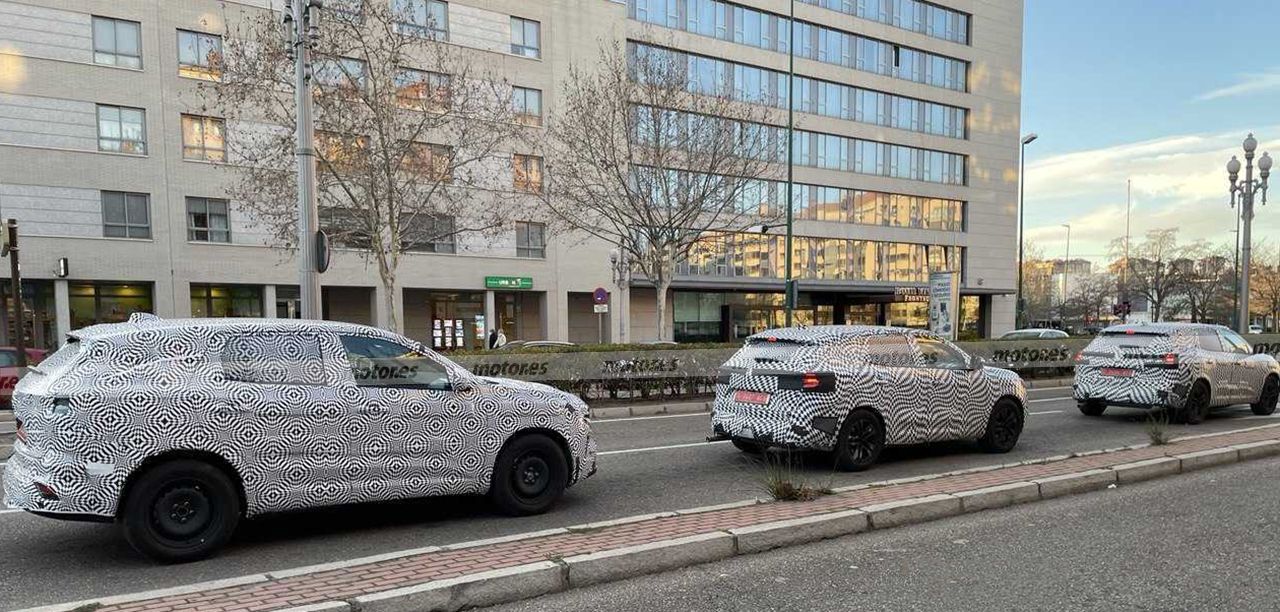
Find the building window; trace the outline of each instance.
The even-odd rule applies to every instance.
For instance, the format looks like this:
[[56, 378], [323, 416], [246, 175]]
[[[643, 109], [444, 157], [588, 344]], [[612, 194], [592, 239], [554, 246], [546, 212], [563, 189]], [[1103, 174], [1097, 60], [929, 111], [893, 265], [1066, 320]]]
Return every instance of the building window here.
[[513, 87], [513, 108], [518, 123], [530, 126], [542, 126], [542, 90], [520, 87]]
[[191, 315], [198, 318], [213, 317], [263, 317], [263, 304], [261, 287], [248, 285], [213, 285], [192, 283], [190, 287]]
[[145, 121], [145, 110], [138, 108], [98, 105], [97, 110], [99, 150], [103, 151], [136, 154], [146, 154]]
[[219, 35], [183, 30], [178, 30], [178, 49], [179, 75], [184, 77], [216, 81], [221, 79], [222, 73], [222, 39]]
[[449, 111], [451, 105], [452, 78], [448, 74], [405, 68], [400, 68], [396, 73], [394, 80], [398, 103], [403, 108], [441, 113]]
[[183, 155], [185, 159], [215, 162], [225, 162], [225, 122], [221, 118], [183, 114], [181, 120], [183, 147]]
[[98, 64], [110, 65], [136, 69], [142, 69], [140, 26], [138, 22], [95, 16], [92, 20], [94, 55], [94, 62]]
[[229, 202], [224, 199], [219, 199], [199, 197], [186, 197], [186, 203], [188, 226], [188, 240], [200, 242], [215, 242], [230, 243], [229, 218]]
[[543, 185], [543, 157], [520, 154], [513, 154], [514, 188], [518, 191], [530, 193], [541, 193]]
[[104, 191], [101, 193], [104, 237], [117, 237], [146, 239], [151, 237], [149, 211], [149, 198], [148, 194]]
[[366, 65], [364, 61], [352, 58], [338, 57], [326, 57], [318, 59], [314, 64], [312, 69], [315, 81], [325, 86], [332, 88], [351, 90], [363, 89], [365, 84]]
[[517, 242], [517, 256], [528, 258], [545, 258], [546, 254], [545, 231], [545, 224], [530, 222], [516, 222]]
[[392, 9], [395, 14], [395, 28], [401, 34], [415, 36], [437, 40], [448, 40], [449, 25], [448, 20], [448, 3], [438, 0], [392, 0]]
[[328, 0], [323, 7], [330, 12], [333, 18], [339, 21], [352, 24], [359, 24], [363, 22], [363, 0]]
[[403, 248], [408, 251], [431, 253], [451, 254], [456, 253], [456, 223], [454, 217], [446, 215], [417, 214], [405, 220], [401, 225], [401, 239]]
[[515, 17], [511, 17], [511, 53], [518, 55], [533, 58], [539, 58], [541, 53], [540, 34], [540, 22]]
[[71, 283], [68, 288], [69, 292], [69, 306], [72, 329], [78, 329], [100, 323], [114, 323], [127, 321], [131, 314], [139, 312], [148, 313], [153, 312], [152, 287], [150, 283]]
[[366, 165], [370, 142], [368, 136], [360, 136], [321, 131], [317, 131], [315, 135], [316, 150], [321, 162], [329, 165], [331, 169], [340, 173], [352, 173], [358, 171]]
[[453, 146], [416, 142], [411, 142], [405, 156], [404, 168], [422, 175], [432, 182], [448, 183], [452, 181], [452, 163], [454, 152]]

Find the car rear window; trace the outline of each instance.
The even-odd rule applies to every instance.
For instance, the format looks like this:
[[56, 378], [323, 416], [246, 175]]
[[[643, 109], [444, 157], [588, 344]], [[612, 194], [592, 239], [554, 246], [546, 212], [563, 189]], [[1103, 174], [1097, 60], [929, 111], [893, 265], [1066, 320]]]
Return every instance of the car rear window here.
[[753, 359], [758, 362], [785, 362], [798, 352], [806, 343], [789, 340], [762, 338], [749, 338], [746, 344], [739, 352], [740, 357]]
[[1087, 348], [1085, 354], [1091, 354], [1101, 349], [1107, 349], [1117, 347], [1121, 349], [1145, 349], [1160, 341], [1167, 339], [1168, 335], [1164, 333], [1135, 331], [1135, 332], [1121, 331], [1123, 332], [1102, 332]]
[[42, 360], [37, 364], [30, 367], [30, 371], [48, 375], [55, 375], [59, 373], [79, 356], [82, 348], [82, 342], [75, 338], [70, 338], [64, 345], [51, 355]]

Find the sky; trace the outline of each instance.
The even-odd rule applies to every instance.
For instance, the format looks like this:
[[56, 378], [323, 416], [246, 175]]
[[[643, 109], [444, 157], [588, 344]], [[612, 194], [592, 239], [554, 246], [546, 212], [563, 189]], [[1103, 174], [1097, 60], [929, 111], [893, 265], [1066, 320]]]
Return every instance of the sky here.
[[[1280, 14], [1280, 2], [1273, 0], [1026, 0], [1021, 131], [1040, 136], [1026, 148], [1025, 202], [1028, 245], [1052, 259], [1066, 255], [1066, 223], [1071, 225], [1070, 256], [1103, 261], [1110, 243], [1125, 233], [1126, 179], [1132, 179], [1132, 232], [1135, 244], [1148, 229], [1178, 228], [1180, 241], [1204, 240], [1234, 246], [1236, 219], [1230, 205], [1225, 164], [1234, 153], [1243, 159], [1242, 140], [1253, 131], [1262, 150], [1280, 157], [1280, 54], [1271, 43], [1272, 27]], [[1280, 240], [1280, 171], [1276, 171], [1275, 203], [1255, 207], [1254, 246], [1267, 235]]]

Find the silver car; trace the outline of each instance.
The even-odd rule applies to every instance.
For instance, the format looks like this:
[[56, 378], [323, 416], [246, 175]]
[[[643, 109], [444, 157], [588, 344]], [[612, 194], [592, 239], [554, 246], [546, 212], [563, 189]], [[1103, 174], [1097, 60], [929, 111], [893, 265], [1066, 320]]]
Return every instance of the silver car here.
[[729, 439], [742, 451], [757, 452], [768, 446], [831, 451], [840, 470], [862, 470], [873, 464], [885, 446], [968, 439], [977, 441], [988, 452], [1008, 452], [1016, 445], [1025, 421], [1026, 393], [1022, 379], [1014, 372], [987, 366], [952, 344], [926, 331], [888, 327], [856, 326], [821, 326], [772, 330], [755, 335], [721, 368], [712, 417], [713, 438]]
[[36, 367], [19, 383], [12, 401], [18, 422], [17, 440], [3, 476], [6, 504], [44, 516], [119, 522], [126, 538], [138, 551], [162, 561], [187, 561], [210, 555], [230, 538], [241, 518], [305, 508], [442, 495], [488, 494], [500, 509], [513, 515], [547, 511], [568, 486], [594, 473], [597, 459], [586, 406], [578, 397], [543, 385], [476, 376], [412, 340], [367, 326], [318, 321], [227, 319], [168, 321], [137, 314], [127, 323], [93, 326], [73, 333], [68, 344]]
[[1176, 421], [1192, 424], [1203, 422], [1213, 407], [1250, 403], [1254, 414], [1269, 415], [1275, 411], [1280, 392], [1280, 364], [1268, 354], [1255, 354], [1248, 342], [1235, 332], [1218, 325], [1161, 323], [1112, 326], [1104, 330], [1077, 356], [1073, 389], [1080, 411], [1087, 416], [1100, 416], [1109, 405], [1152, 409], [1168, 409]]

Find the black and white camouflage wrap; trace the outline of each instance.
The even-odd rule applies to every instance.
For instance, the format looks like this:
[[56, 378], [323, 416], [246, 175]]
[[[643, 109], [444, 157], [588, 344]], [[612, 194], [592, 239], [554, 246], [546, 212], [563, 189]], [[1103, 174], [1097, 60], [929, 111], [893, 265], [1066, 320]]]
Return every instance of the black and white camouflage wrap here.
[[[8, 506], [47, 513], [114, 517], [126, 479], [148, 460], [174, 453], [197, 453], [218, 458], [234, 471], [243, 487], [247, 515], [340, 504], [487, 492], [498, 452], [510, 436], [534, 429], [560, 438], [569, 454], [570, 483], [593, 474], [597, 457], [584, 402], [575, 396], [540, 384], [475, 376], [413, 341], [374, 328], [334, 322], [255, 319], [162, 320], [137, 316], [128, 323], [93, 326], [75, 333], [80, 349], [65, 349], [20, 381], [12, 403], [28, 439], [17, 442], [4, 472], [4, 499]], [[416, 350], [445, 368], [452, 390], [358, 386], [339, 337], [374, 337]], [[233, 379], [234, 370], [245, 359], [268, 361], [295, 384], [245, 383]], [[60, 499], [46, 500], [35, 487], [37, 482], [53, 487]], [[309, 351], [320, 351], [319, 361], [300, 358]]]
[[[1097, 401], [1105, 404], [1144, 408], [1168, 407], [1179, 410], [1184, 406], [1192, 384], [1202, 380], [1210, 384], [1211, 408], [1259, 401], [1267, 376], [1280, 375], [1280, 365], [1271, 355], [1231, 352], [1227, 343], [1221, 351], [1205, 349], [1200, 341], [1200, 335], [1209, 335], [1225, 343], [1224, 335], [1234, 333], [1225, 327], [1205, 324], [1157, 323], [1110, 326], [1083, 350], [1075, 368], [1073, 395], [1077, 401]], [[1159, 363], [1162, 356], [1177, 355], [1177, 367], [1166, 367]], [[1132, 376], [1108, 375], [1105, 370], [1132, 370]], [[1134, 343], [1132, 335], [1144, 335], [1143, 342]]]
[[[754, 439], [785, 447], [821, 450], [834, 449], [840, 425], [852, 408], [873, 408], [884, 420], [888, 446], [979, 438], [984, 435], [992, 408], [1003, 396], [1015, 399], [1026, 410], [1025, 384], [1014, 371], [995, 368], [946, 368], [929, 366], [915, 346], [916, 337], [938, 338], [926, 331], [900, 328], [863, 326], [819, 326], [765, 331], [747, 340], [773, 337], [786, 343], [773, 350], [766, 344], [747, 345], [724, 365], [716, 396], [712, 420], [713, 431], [733, 437]], [[812, 392], [778, 388], [779, 378], [768, 373], [780, 370], [788, 372], [832, 372], [837, 377], [833, 392]], [[894, 359], [871, 359], [878, 349], [876, 338], [895, 334], [907, 338], [911, 352]], [[767, 406], [738, 402], [733, 396], [738, 389], [771, 394]], [[817, 418], [826, 430], [814, 425]], [[779, 353], [770, 357], [770, 349]]]

